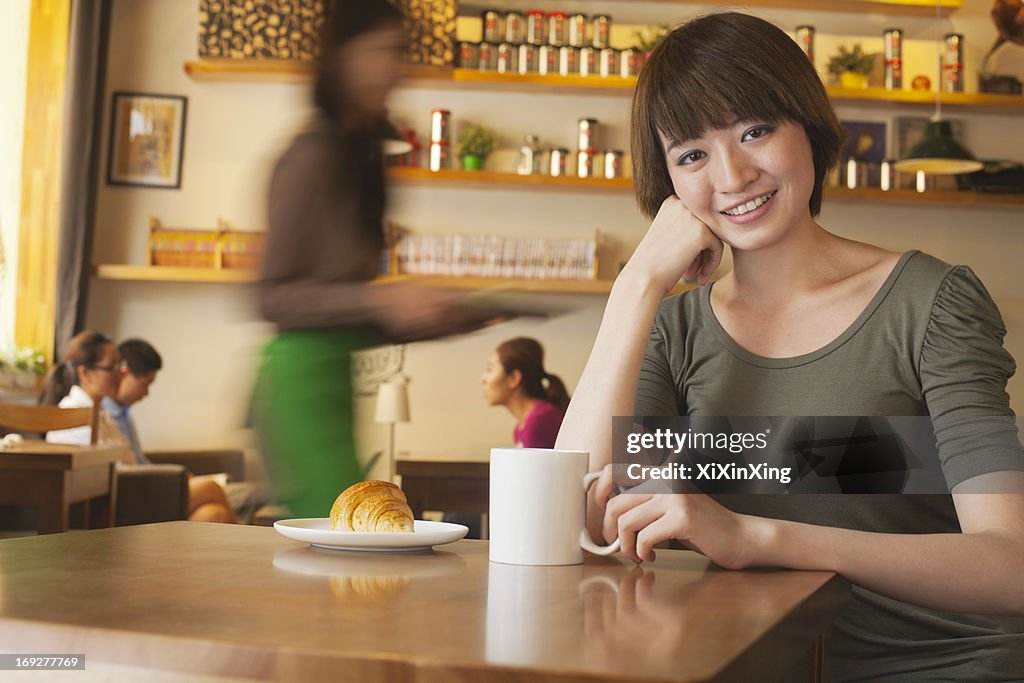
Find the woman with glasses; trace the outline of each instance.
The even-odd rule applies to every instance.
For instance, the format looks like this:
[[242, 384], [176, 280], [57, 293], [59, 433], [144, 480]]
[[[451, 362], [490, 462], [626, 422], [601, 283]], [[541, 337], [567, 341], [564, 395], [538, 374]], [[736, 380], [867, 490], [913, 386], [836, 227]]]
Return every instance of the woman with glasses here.
[[[121, 357], [116, 345], [104, 334], [94, 331], [84, 331], [72, 338], [65, 347], [61, 363], [54, 364], [45, 378], [39, 402], [44, 405], [57, 405], [62, 408], [91, 407], [105, 398], [116, 396], [120, 382]], [[89, 425], [75, 428], [48, 432], [46, 436], [47, 441], [54, 443], [90, 443], [91, 433]], [[120, 432], [110, 419], [101, 419], [98, 441], [122, 441]]]

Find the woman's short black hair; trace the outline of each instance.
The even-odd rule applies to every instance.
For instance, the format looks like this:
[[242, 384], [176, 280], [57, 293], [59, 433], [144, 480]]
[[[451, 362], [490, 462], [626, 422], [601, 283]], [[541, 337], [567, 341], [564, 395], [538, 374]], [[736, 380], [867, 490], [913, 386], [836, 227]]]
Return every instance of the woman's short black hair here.
[[665, 199], [674, 193], [659, 132], [674, 142], [701, 137], [708, 130], [722, 129], [736, 121], [793, 122], [802, 126], [809, 139], [813, 157], [815, 184], [809, 203], [811, 215], [816, 216], [820, 211], [824, 178], [837, 164], [846, 135], [818, 74], [796, 42], [774, 24], [753, 16], [730, 11], [703, 16], [673, 29], [652, 54], [639, 75], [633, 100], [631, 138], [635, 192], [641, 211], [652, 219]]

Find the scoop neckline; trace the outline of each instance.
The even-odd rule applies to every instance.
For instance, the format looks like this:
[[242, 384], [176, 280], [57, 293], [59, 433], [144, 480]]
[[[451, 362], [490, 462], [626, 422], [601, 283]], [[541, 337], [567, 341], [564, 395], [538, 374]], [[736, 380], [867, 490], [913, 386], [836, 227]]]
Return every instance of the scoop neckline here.
[[752, 353], [739, 345], [722, 326], [714, 312], [710, 302], [712, 283], [700, 289], [699, 302], [703, 312], [713, 332], [732, 355], [749, 364], [759, 367], [771, 369], [793, 368], [813, 362], [830, 354], [851, 339], [864, 325], [886, 298], [909, 261], [920, 250], [912, 250], [903, 253], [884, 282], [856, 319], [841, 333], [833, 340], [816, 350], [796, 356], [781, 358], [771, 358]]

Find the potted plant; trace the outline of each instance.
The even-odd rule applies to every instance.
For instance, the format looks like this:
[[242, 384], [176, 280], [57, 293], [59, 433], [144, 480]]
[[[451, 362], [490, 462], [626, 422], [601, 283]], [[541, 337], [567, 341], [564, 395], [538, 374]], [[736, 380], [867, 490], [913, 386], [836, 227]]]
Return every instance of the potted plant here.
[[15, 389], [32, 389], [38, 386], [46, 371], [45, 358], [40, 350], [26, 347], [18, 349], [12, 356], [6, 359], [0, 358], [0, 386]]
[[645, 63], [649, 57], [651, 52], [663, 41], [670, 31], [670, 27], [666, 25], [660, 25], [634, 31], [634, 36], [636, 43], [636, 48], [642, 55], [642, 62]]
[[864, 89], [868, 87], [868, 77], [874, 66], [874, 55], [863, 52], [861, 44], [854, 44], [852, 48], [848, 50], [845, 45], [841, 45], [837, 54], [830, 58], [828, 65], [828, 71], [838, 77], [840, 86], [844, 88]]
[[466, 124], [461, 131], [458, 143], [458, 153], [462, 160], [463, 169], [467, 171], [481, 169], [486, 158], [495, 147], [496, 139], [492, 131], [483, 126], [472, 124]]

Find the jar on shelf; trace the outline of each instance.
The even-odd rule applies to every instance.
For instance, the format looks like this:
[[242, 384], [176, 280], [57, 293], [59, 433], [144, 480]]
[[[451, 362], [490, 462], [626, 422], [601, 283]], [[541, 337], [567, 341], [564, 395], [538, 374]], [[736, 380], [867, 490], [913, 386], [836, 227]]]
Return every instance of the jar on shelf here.
[[542, 152], [538, 145], [538, 137], [533, 134], [524, 136], [524, 142], [520, 149], [519, 161], [517, 167], [517, 174], [524, 175], [540, 174], [542, 167]]

